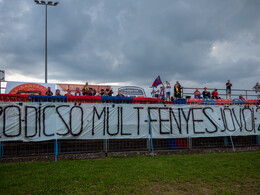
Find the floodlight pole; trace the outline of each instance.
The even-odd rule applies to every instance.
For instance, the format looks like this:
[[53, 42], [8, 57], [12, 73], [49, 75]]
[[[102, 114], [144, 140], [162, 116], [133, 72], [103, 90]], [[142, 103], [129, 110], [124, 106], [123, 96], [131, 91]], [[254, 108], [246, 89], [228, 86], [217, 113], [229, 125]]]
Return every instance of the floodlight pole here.
[[44, 1], [39, 2], [38, 0], [35, 0], [35, 3], [39, 5], [45, 5], [45, 83], [47, 83], [47, 8], [48, 4], [50, 6], [57, 6], [59, 2], [56, 2], [54, 3], [51, 1], [46, 2]]

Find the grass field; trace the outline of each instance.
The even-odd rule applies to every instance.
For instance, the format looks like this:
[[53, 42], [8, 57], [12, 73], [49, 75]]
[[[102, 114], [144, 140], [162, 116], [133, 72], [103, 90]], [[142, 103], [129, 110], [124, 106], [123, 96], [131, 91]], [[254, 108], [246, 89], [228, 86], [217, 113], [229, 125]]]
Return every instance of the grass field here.
[[17, 163], [0, 164], [0, 194], [113, 194], [117, 193], [124, 194], [219, 194], [260, 194], [260, 151], [255, 152], [224, 154], [205, 154], [179, 155], [148, 157], [139, 156], [131, 157], [112, 157], [104, 159], [49, 162], [39, 162]]

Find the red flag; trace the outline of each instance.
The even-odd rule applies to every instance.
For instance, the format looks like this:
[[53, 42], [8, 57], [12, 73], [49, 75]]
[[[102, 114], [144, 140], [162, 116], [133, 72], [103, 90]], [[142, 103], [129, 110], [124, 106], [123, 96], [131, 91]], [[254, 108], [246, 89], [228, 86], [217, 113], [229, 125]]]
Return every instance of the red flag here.
[[152, 87], [155, 87], [161, 84], [162, 84], [162, 82], [160, 78], [160, 76], [158, 76], [155, 80], [152, 85]]

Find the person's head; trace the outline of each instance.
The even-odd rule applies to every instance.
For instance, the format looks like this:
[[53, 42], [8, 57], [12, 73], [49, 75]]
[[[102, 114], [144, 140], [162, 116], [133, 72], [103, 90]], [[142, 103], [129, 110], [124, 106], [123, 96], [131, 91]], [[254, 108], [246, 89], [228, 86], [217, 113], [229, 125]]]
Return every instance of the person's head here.
[[77, 86], [76, 88], [76, 92], [79, 92], [79, 88]]
[[214, 91], [217, 91], [216, 87], [215, 89], [214, 87]]
[[204, 91], [207, 91], [207, 87], [204, 87]]
[[67, 89], [67, 93], [70, 94], [71, 94], [71, 93], [70, 89]]
[[119, 89], [118, 94], [122, 95], [122, 90], [120, 90]]
[[58, 89], [56, 89], [55, 95], [60, 95], [60, 90]]
[[230, 80], [228, 80], [228, 83], [230, 83]]
[[88, 86], [88, 82], [87, 83], [86, 81], [85, 86]]
[[51, 89], [52, 88], [48, 87], [48, 91], [51, 91]]
[[166, 83], [166, 84], [170, 84], [167, 80]]
[[176, 81], [176, 84], [180, 85], [179, 81]]
[[239, 99], [243, 99], [243, 97], [241, 93], [239, 96]]
[[198, 91], [198, 88], [196, 88], [196, 91]]
[[259, 82], [257, 82], [256, 84], [258, 87], [259, 83]]

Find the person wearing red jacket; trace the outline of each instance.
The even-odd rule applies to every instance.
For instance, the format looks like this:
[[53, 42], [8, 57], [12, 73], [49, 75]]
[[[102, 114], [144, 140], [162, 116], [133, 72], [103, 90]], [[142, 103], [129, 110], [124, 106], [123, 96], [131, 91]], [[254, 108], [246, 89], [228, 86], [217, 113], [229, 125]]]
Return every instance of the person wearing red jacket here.
[[214, 89], [211, 95], [212, 97], [212, 99], [220, 99], [218, 94], [217, 89]]

